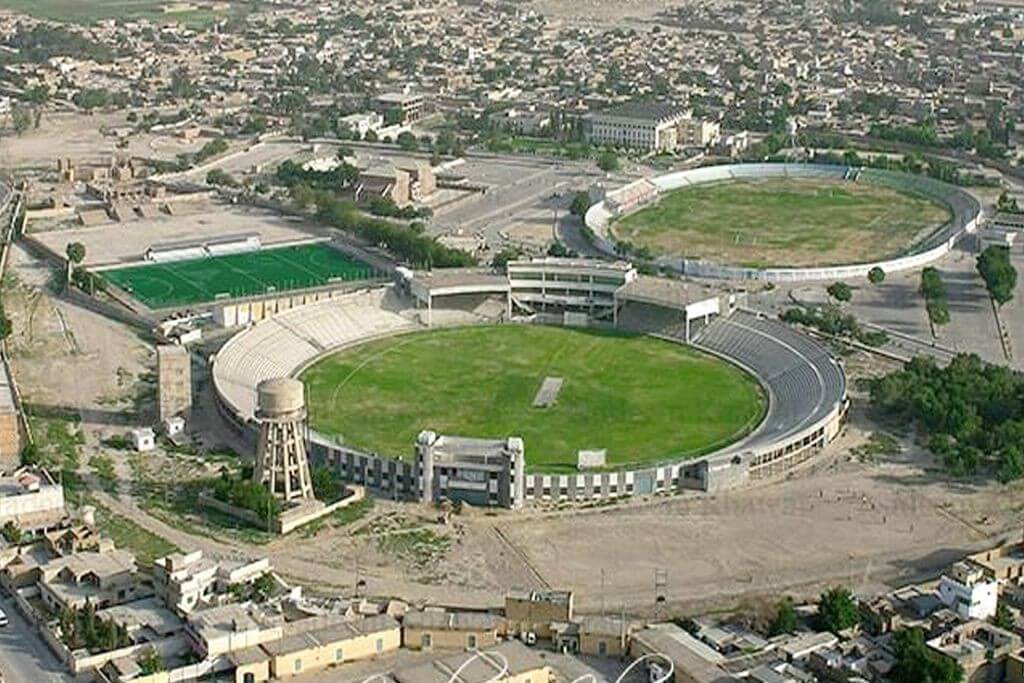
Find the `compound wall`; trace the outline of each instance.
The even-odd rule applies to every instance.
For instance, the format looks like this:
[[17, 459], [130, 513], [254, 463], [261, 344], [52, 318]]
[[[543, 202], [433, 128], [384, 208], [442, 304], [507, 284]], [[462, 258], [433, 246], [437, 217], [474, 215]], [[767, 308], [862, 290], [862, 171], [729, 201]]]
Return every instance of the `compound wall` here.
[[[708, 183], [786, 177], [814, 179], [829, 178], [840, 180], [853, 175], [864, 179], [856, 182], [869, 182], [922, 195], [945, 204], [954, 213], [950, 223], [922, 243], [915, 253], [874, 262], [824, 267], [790, 268], [748, 268], [673, 257], [659, 258], [659, 263], [687, 276], [715, 279], [791, 282], [863, 278], [876, 266], [888, 273], [917, 269], [935, 261], [948, 253], [963, 234], [976, 231], [982, 218], [982, 208], [978, 200], [961, 188], [927, 177], [883, 170], [818, 164], [756, 163], [712, 166], [671, 173], [652, 179], [662, 193], [686, 187]], [[611, 256], [618, 255], [608, 228], [617, 216], [603, 200], [590, 207], [585, 217], [585, 224], [592, 234], [592, 241], [597, 248]]]

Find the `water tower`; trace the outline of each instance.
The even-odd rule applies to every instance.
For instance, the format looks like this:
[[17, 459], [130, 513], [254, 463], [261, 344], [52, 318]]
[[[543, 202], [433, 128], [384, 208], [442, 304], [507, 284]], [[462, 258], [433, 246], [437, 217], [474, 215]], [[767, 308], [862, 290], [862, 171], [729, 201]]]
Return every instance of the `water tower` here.
[[258, 395], [256, 417], [259, 428], [259, 434], [253, 478], [286, 504], [301, 501], [314, 499], [304, 439], [307, 414], [304, 397], [304, 386], [300, 381], [289, 378], [276, 378], [262, 381], [257, 388]]

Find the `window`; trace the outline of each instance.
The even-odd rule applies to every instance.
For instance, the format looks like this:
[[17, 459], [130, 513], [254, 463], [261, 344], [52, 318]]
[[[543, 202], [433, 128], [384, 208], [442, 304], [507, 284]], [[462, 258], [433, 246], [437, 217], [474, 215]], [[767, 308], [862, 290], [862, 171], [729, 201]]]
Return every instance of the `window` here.
[[467, 634], [467, 647], [470, 649], [477, 649], [477, 636], [474, 634]]
[[598, 641], [598, 655], [607, 655], [607, 645], [605, 641]]
[[255, 683], [255, 678], [254, 673], [248, 672], [243, 675], [243, 683]]
[[430, 633], [426, 633], [421, 635], [421, 648], [428, 649], [432, 647], [432, 637]]
[[344, 658], [343, 649], [340, 647], [336, 649], [335, 658], [335, 662], [339, 663], [343, 662]]
[[379, 653], [383, 652], [383, 639], [379, 638], [376, 641], [376, 652]]
[[301, 659], [297, 659], [294, 661], [294, 665], [293, 669], [295, 673], [298, 673], [302, 671], [302, 661]]

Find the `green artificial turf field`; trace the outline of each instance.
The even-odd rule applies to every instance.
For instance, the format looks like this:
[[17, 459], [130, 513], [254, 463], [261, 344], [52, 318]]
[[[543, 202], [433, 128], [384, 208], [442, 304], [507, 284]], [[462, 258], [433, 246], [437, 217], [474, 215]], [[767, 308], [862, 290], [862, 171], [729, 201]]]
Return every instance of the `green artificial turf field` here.
[[315, 243], [277, 248], [269, 248], [254, 252], [173, 262], [141, 265], [102, 271], [101, 276], [131, 294], [147, 306], [156, 309], [207, 302], [222, 298], [247, 296], [319, 286], [336, 280], [345, 281], [365, 279], [373, 276], [372, 268], [325, 244]]
[[[524, 437], [529, 471], [575, 472], [577, 450], [607, 448], [609, 467], [694, 457], [719, 449], [744, 435], [759, 423], [768, 404], [756, 380], [733, 366], [681, 345], [648, 337], [550, 327], [505, 325], [420, 332], [372, 342], [327, 357], [304, 372], [312, 427], [325, 434], [338, 437], [350, 446], [392, 456], [411, 457], [415, 437], [423, 428], [454, 435], [487, 438]], [[553, 406], [534, 408], [534, 398], [546, 377], [560, 377], [565, 381]]]
[[942, 226], [951, 217], [948, 208], [929, 200], [866, 182], [846, 182], [834, 180], [770, 179], [751, 182], [739, 181], [706, 184], [670, 191], [653, 204], [615, 222], [611, 229], [618, 239], [645, 246], [654, 252], [755, 267], [832, 265], [876, 260], [899, 254]]

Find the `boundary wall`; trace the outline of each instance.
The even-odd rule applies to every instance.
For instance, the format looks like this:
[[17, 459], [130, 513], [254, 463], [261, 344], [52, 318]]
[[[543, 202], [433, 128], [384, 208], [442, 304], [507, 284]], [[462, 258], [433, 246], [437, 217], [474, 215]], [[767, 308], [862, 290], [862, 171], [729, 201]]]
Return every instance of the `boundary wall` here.
[[[945, 204], [954, 215], [947, 224], [921, 242], [909, 253], [893, 258], [863, 263], [828, 266], [751, 268], [671, 256], [658, 259], [658, 263], [689, 277], [735, 280], [754, 280], [772, 282], [792, 282], [864, 278], [872, 268], [878, 267], [888, 273], [917, 269], [929, 264], [946, 255], [963, 235], [977, 231], [982, 219], [982, 206], [976, 198], [961, 188], [928, 177], [877, 169], [820, 164], [774, 163], [751, 163], [711, 166], [671, 173], [650, 179], [662, 193], [686, 187], [710, 183], [785, 177], [815, 179], [830, 178], [852, 182], [867, 182], [919, 195]], [[609, 256], [619, 257], [609, 226], [620, 216], [609, 205], [606, 199], [591, 206], [583, 219], [595, 246]], [[632, 210], [641, 210], [643, 205]]]
[[[714, 492], [737, 487], [757, 480], [779, 475], [811, 457], [838, 435], [848, 406], [844, 387], [827, 414], [801, 430], [756, 447], [744, 447], [751, 437], [704, 457], [635, 468], [567, 474], [526, 474], [525, 500], [536, 502], [592, 502], [639, 495], [664, 494], [686, 490]], [[408, 460], [368, 453], [347, 447], [311, 430], [308, 437], [308, 452], [312, 463], [332, 466], [345, 480], [372, 488], [396, 498], [415, 497], [420, 487], [420, 477], [412, 457], [413, 443]], [[213, 386], [219, 410], [243, 441], [254, 443], [255, 424], [248, 415], [243, 415], [227, 396], [215, 366]], [[291, 376], [297, 375], [312, 362], [339, 349], [335, 347], [303, 359], [286, 372]], [[237, 344], [255, 328], [251, 327], [236, 334], [224, 348]], [[344, 346], [352, 346], [382, 335], [350, 340]], [[273, 358], [274, 348], [268, 348], [255, 353]], [[742, 363], [725, 355], [715, 354], [742, 367]], [[362, 294], [339, 297], [338, 301], [353, 300]], [[394, 329], [393, 335], [408, 333], [410, 328]], [[685, 343], [678, 339], [666, 338], [677, 343]]]

